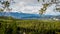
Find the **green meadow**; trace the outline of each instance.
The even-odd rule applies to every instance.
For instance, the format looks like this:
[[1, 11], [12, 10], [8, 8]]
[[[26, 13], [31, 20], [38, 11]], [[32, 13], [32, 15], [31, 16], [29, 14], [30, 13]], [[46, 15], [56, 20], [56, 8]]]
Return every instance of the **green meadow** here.
[[0, 16], [0, 34], [60, 34], [60, 21], [59, 20], [55, 21], [57, 20], [37, 20], [39, 19], [34, 20], [34, 19], [29, 20], [17, 19], [10, 17], [8, 17]]

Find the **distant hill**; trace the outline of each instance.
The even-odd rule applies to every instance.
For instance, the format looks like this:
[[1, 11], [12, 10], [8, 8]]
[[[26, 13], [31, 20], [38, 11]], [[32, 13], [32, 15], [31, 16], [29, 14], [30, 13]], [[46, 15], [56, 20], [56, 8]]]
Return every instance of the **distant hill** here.
[[60, 15], [54, 16], [56, 15], [46, 15], [34, 14], [28, 14], [24, 13], [12, 12], [0, 12], [0, 16], [10, 16], [14, 18], [21, 19], [46, 19], [55, 18], [59, 18], [60, 20]]

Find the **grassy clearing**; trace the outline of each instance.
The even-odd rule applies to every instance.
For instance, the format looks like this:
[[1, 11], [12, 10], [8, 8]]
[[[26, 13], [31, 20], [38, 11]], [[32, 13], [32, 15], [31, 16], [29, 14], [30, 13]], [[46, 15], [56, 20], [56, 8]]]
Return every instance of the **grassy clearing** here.
[[[9, 34], [10, 33], [11, 34], [12, 33], [12, 34], [17, 34], [17, 31], [19, 33], [18, 31], [21, 31], [21, 34], [24, 34], [22, 32], [26, 32], [26, 34], [53, 34], [55, 32], [55, 34], [57, 33], [57, 34], [59, 34], [60, 31], [60, 21], [55, 21], [55, 20], [22, 20], [21, 19], [19, 20], [19, 19], [13, 19], [13, 18], [9, 18], [7, 17], [7, 18], [6, 17], [4, 18], [4, 17], [2, 18], [1, 16], [0, 21], [1, 24], [0, 24], [0, 32], [1, 34]], [[10, 29], [11, 31], [9, 31]], [[9, 31], [9, 32], [8, 31]]]

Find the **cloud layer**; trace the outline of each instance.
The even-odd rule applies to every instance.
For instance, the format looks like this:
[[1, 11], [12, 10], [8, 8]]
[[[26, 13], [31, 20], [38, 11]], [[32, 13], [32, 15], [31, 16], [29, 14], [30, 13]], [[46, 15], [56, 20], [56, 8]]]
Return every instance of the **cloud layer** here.
[[17, 2], [9, 7], [14, 9], [11, 11], [17, 12], [30, 13], [39, 14], [39, 11], [38, 11], [41, 7], [42, 9], [42, 5], [36, 2], [35, 4], [35, 0], [17, 0], [15, 1]]
[[[13, 5], [11, 2], [10, 8], [12, 8], [12, 11], [10, 12], [14, 12], [25, 13], [38, 14], [39, 14], [39, 9], [41, 9], [43, 7], [42, 2], [43, 1], [37, 2], [37, 0], [14, 0], [15, 2]], [[55, 6], [57, 5], [54, 4], [49, 7], [48, 8], [44, 14], [47, 15], [60, 15], [60, 13], [58, 12], [54, 12]], [[47, 0], [46, 1], [47, 3]], [[6, 10], [6, 12], [7, 12], [7, 11]]]

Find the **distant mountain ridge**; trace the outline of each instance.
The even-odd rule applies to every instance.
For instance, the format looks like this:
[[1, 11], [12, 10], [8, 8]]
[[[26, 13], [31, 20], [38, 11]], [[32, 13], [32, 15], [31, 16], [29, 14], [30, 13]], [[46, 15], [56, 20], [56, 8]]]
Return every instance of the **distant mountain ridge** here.
[[45, 19], [56, 18], [60, 18], [60, 15], [54, 16], [56, 15], [46, 15], [34, 14], [28, 14], [24, 13], [12, 12], [0, 12], [0, 16], [10, 16], [14, 18], [21, 19]]

